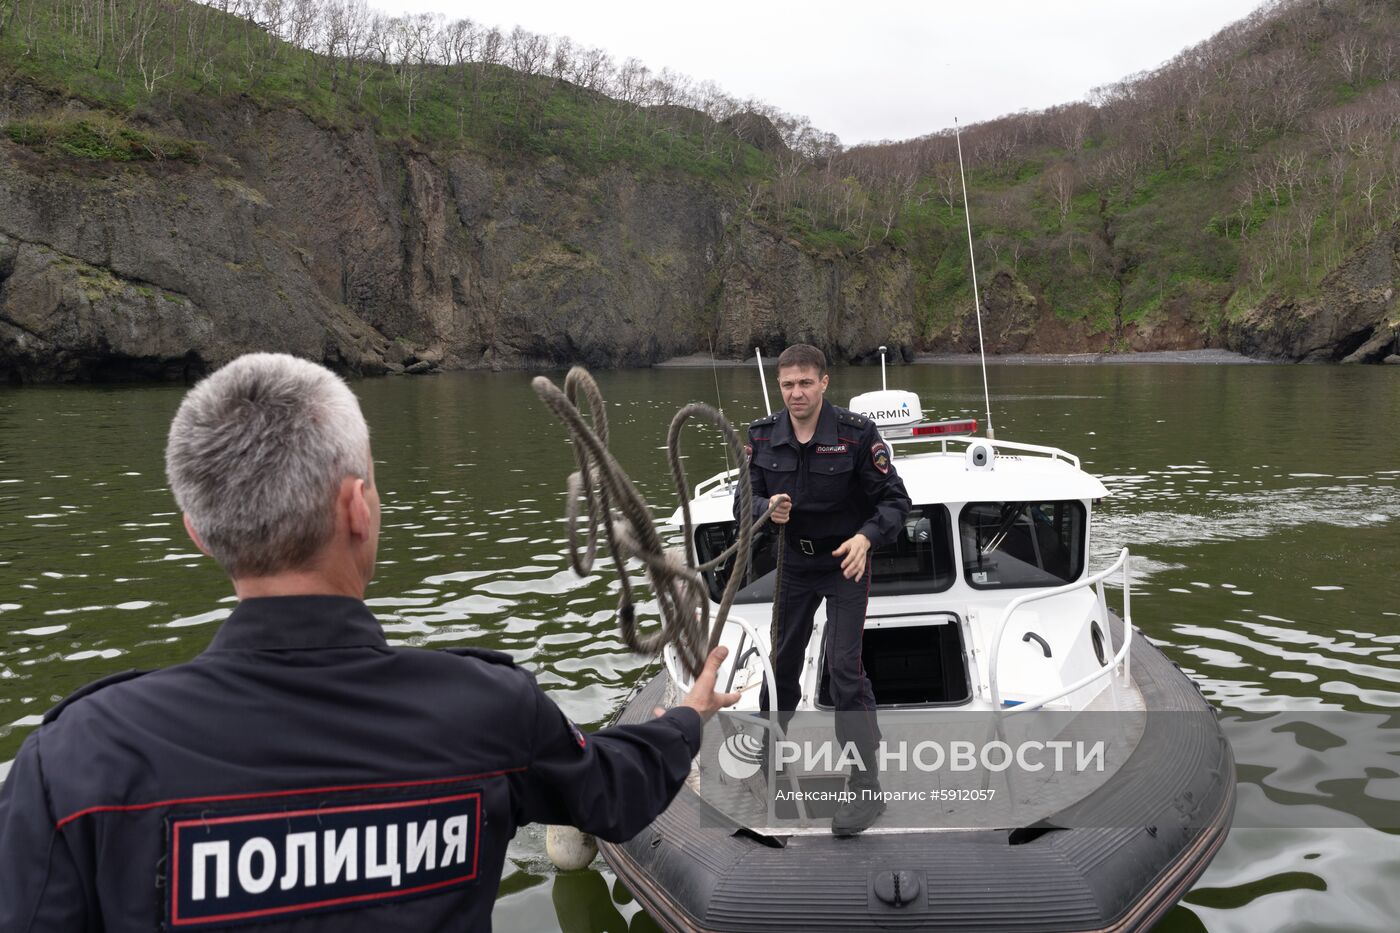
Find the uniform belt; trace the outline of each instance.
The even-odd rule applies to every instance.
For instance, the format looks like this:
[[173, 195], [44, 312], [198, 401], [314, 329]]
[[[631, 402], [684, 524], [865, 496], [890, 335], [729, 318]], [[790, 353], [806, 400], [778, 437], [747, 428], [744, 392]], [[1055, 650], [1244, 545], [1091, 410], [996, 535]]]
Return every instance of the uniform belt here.
[[848, 536], [804, 537], [789, 537], [790, 545], [804, 555], [815, 556], [819, 554], [828, 555], [846, 540]]

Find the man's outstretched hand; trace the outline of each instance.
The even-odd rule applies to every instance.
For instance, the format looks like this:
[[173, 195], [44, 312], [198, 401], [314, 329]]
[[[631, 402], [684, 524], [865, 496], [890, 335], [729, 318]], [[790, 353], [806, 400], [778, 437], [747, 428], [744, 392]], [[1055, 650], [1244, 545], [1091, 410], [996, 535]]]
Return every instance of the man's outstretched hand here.
[[690, 690], [679, 705], [689, 707], [699, 713], [703, 721], [708, 721], [719, 709], [730, 706], [737, 702], [741, 692], [715, 693], [718, 670], [728, 654], [728, 647], [720, 646], [711, 651], [707, 658], [701, 673]]
[[842, 572], [846, 579], [859, 581], [867, 568], [867, 559], [871, 544], [869, 539], [863, 533], [857, 533], [845, 541], [833, 552], [833, 556], [842, 557]]

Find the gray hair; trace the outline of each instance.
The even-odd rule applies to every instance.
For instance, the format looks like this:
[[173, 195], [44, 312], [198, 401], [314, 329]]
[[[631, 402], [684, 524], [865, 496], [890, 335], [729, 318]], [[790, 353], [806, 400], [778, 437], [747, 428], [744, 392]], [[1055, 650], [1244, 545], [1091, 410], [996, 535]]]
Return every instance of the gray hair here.
[[306, 566], [333, 534], [335, 517], [332, 504], [345, 477], [370, 478], [369, 431], [354, 394], [339, 377], [319, 365], [284, 354], [257, 353], [241, 356], [198, 384], [184, 399], [172, 423], [166, 450], [166, 471], [174, 496], [216, 561], [233, 578], [265, 576]]

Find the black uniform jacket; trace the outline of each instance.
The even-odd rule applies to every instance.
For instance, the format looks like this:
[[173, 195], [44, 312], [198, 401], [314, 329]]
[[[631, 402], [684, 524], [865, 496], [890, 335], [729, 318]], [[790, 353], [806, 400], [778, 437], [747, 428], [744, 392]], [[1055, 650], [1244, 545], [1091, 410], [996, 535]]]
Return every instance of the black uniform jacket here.
[[257, 931], [488, 930], [508, 841], [528, 821], [574, 824], [607, 840], [628, 840], [666, 807], [684, 780], [700, 743], [701, 719], [692, 709], [677, 709], [648, 723], [582, 734], [506, 654], [476, 650], [439, 651], [391, 648], [365, 603], [340, 596], [249, 599], [239, 604], [206, 651], [191, 662], [151, 673], [119, 675], [86, 687], [56, 707], [26, 740], [0, 793], [0, 932], [200, 930], [254, 924]]
[[749, 428], [749, 471], [754, 497], [755, 518], [767, 511], [769, 497], [783, 492], [792, 497], [793, 507], [787, 530], [788, 542], [804, 537], [821, 541], [828, 552], [856, 533], [863, 533], [875, 548], [893, 542], [912, 505], [903, 483], [892, 465], [889, 450], [870, 419], [823, 401], [814, 437], [808, 445], [799, 444], [793, 434], [790, 419], [785, 410], [753, 422]]

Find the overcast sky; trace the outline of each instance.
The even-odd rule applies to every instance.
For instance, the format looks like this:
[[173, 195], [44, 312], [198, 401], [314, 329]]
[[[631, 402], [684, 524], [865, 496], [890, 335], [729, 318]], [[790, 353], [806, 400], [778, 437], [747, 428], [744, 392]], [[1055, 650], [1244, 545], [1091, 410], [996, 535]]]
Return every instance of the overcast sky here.
[[1034, 110], [1085, 98], [1091, 89], [1155, 67], [1257, 8], [1262, 0], [1018, 0], [829, 2], [825, 0], [709, 0], [697, 3], [612, 0], [369, 0], [370, 5], [387, 12], [437, 12], [511, 30], [514, 25], [604, 48], [618, 61], [633, 55], [655, 71], [665, 66], [699, 80], [712, 79], [734, 97], [755, 97], [784, 111], [808, 116], [818, 128], [836, 133], [844, 143], [915, 137], [950, 126], [956, 117], [963, 125], [1022, 110]]

